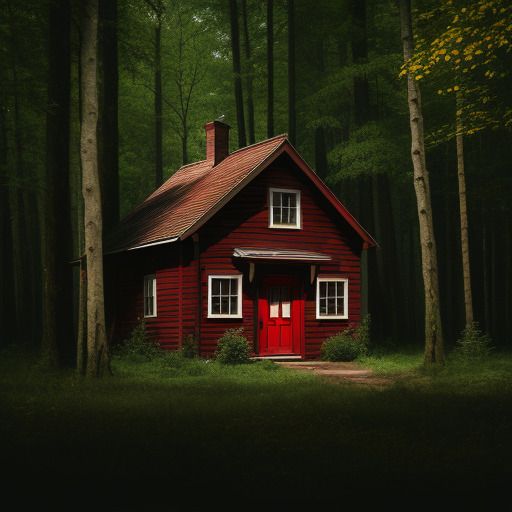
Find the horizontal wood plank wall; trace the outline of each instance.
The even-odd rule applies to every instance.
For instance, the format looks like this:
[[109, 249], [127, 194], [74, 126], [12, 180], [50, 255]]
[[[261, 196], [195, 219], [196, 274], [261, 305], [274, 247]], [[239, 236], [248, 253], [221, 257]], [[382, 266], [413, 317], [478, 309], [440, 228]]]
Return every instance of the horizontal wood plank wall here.
[[[360, 264], [361, 242], [346, 222], [339, 218], [332, 207], [314, 188], [307, 178], [295, 169], [286, 155], [278, 159], [234, 198], [201, 229], [199, 235], [201, 247], [201, 285], [202, 291], [201, 350], [204, 355], [211, 355], [219, 338], [227, 328], [243, 326], [248, 339], [255, 345], [253, 307], [261, 266], [257, 262], [255, 282], [251, 285], [248, 281], [248, 264], [232, 255], [234, 247], [251, 247], [308, 250], [328, 254], [333, 258], [332, 262], [320, 265], [318, 275], [332, 275], [349, 278], [349, 320], [316, 320], [315, 285], [306, 285], [305, 324], [305, 355], [309, 358], [319, 358], [321, 343], [328, 337], [345, 328], [351, 323], [360, 322]], [[243, 273], [243, 320], [207, 319], [207, 275], [218, 274]], [[268, 206], [268, 187], [297, 189], [301, 191], [302, 230], [269, 229]], [[309, 274], [309, 266], [285, 264], [286, 268]]]

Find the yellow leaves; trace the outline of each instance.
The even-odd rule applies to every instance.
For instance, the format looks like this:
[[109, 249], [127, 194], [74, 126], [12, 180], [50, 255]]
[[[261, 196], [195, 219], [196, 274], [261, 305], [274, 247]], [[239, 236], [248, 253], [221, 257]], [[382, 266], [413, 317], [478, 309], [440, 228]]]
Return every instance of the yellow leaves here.
[[460, 87], [457, 85], [453, 87], [453, 89], [455, 92], [460, 90]]
[[443, 49], [440, 49], [438, 53], [441, 55], [443, 55], [447, 53], [447, 50], [445, 48], [441, 48]]
[[441, 89], [440, 88], [437, 92], [438, 95], [442, 95], [443, 94], [443, 90]]
[[423, 78], [423, 75], [416, 75], [415, 77], [415, 81], [416, 79], [417, 81]]
[[463, 38], [460, 36], [456, 39], [456, 43], [458, 43], [462, 42]]
[[452, 55], [459, 55], [460, 51], [459, 53], [459, 50], [455, 49], [451, 51]]
[[474, 57], [470, 54], [468, 55], [466, 55], [465, 60], [468, 61], [472, 60], [473, 58]]
[[479, 55], [483, 53], [483, 51], [479, 49], [475, 51], [475, 55]]
[[399, 74], [399, 78], [400, 78], [406, 75], [407, 73], [407, 69], [402, 69]]
[[446, 55], [445, 56], [445, 61], [448, 62], [451, 58], [452, 57], [448, 54]]

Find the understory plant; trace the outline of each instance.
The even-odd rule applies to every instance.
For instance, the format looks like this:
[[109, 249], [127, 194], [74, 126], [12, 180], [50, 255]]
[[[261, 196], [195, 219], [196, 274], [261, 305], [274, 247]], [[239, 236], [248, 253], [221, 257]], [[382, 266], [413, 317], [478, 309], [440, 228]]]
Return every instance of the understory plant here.
[[219, 339], [215, 356], [216, 360], [224, 364], [240, 364], [249, 362], [251, 350], [248, 342], [246, 338], [243, 334], [243, 328], [235, 328], [231, 329], [227, 329], [221, 338]]
[[142, 357], [148, 360], [152, 360], [161, 356], [162, 352], [157, 342], [153, 338], [149, 336], [144, 319], [141, 319], [133, 329], [129, 337], [120, 344], [116, 352], [120, 357]]
[[458, 360], [473, 360], [488, 357], [492, 350], [492, 340], [488, 334], [481, 331], [477, 322], [472, 322], [464, 328], [459, 339], [457, 340], [454, 354]]
[[187, 334], [183, 340], [182, 345], [182, 353], [185, 358], [193, 358], [197, 357], [199, 353], [197, 340], [195, 338], [192, 334]]
[[352, 361], [367, 354], [368, 350], [370, 331], [370, 318], [368, 314], [357, 327], [349, 327], [326, 339], [322, 345], [321, 350], [321, 355], [323, 359], [330, 361]]

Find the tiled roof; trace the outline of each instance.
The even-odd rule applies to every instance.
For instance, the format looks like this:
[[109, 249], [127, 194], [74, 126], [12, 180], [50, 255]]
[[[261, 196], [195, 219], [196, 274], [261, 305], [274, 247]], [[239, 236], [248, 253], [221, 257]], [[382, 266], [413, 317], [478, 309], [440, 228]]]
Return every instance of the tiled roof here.
[[105, 238], [105, 253], [112, 253], [183, 236], [191, 229], [260, 165], [274, 154], [286, 142], [286, 135], [280, 135], [238, 150], [232, 153], [214, 167], [206, 160], [183, 166], [127, 216], [120, 223], [112, 233]]

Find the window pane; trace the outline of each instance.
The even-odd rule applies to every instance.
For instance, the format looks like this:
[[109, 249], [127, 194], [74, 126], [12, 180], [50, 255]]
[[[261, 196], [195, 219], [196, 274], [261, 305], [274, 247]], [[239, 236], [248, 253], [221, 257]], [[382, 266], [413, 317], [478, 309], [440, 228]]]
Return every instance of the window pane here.
[[289, 194], [289, 206], [294, 207], [296, 207], [296, 195], [294, 192], [293, 194]]
[[336, 306], [335, 299], [329, 297], [327, 300], [327, 313], [330, 315], [335, 315], [335, 308]]
[[231, 284], [231, 288], [230, 293], [232, 295], [237, 295], [238, 280], [236, 279], [232, 279], [230, 280]]
[[328, 297], [330, 298], [334, 298], [336, 295], [336, 282], [331, 282], [328, 282]]
[[290, 318], [291, 314], [291, 306], [289, 292], [289, 288], [285, 287], [281, 287], [281, 314], [282, 318]]
[[220, 297], [212, 297], [212, 305], [211, 310], [213, 314], [220, 314]]
[[231, 296], [230, 299], [230, 314], [232, 314], [233, 315], [238, 314], [238, 298], [235, 296]]
[[279, 303], [280, 291], [279, 287], [271, 287], [269, 291], [269, 309], [270, 307], [269, 316], [271, 318], [275, 318], [279, 317]]
[[220, 280], [218, 279], [212, 279], [212, 295], [220, 295]]
[[324, 298], [326, 297], [327, 287], [327, 283], [325, 282], [320, 282], [320, 298]]
[[320, 299], [319, 308], [320, 315], [326, 315], [327, 313], [327, 308], [326, 299]]
[[273, 192], [273, 195], [272, 204], [274, 207], [277, 206], [281, 206], [282, 202], [281, 196], [283, 195], [279, 192]]
[[344, 313], [344, 300], [341, 296], [341, 298], [337, 298], [337, 315], [343, 315]]
[[296, 208], [291, 208], [289, 214], [289, 221], [291, 225], [296, 225], [297, 223], [297, 215]]
[[282, 223], [281, 208], [279, 207], [274, 207], [273, 210], [273, 224], [280, 224]]
[[220, 310], [221, 314], [229, 314], [229, 297], [227, 296], [222, 296], [220, 299], [220, 305], [221, 303]]

